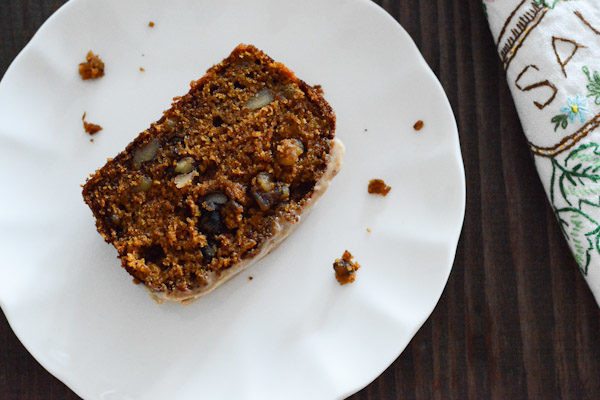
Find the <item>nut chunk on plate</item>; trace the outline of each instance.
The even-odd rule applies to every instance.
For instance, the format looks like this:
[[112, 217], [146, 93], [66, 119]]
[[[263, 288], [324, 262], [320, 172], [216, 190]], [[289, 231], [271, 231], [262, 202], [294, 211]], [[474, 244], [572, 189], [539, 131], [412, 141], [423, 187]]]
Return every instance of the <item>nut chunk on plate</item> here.
[[146, 285], [155, 301], [192, 302], [266, 255], [285, 238], [325, 191], [340, 168], [343, 156], [343, 145], [335, 137], [335, 115], [323, 97], [283, 65], [276, 62], [253, 46], [239, 45], [224, 61], [208, 70], [205, 76], [191, 84], [191, 90], [175, 102], [162, 118], [141, 134], [121, 153], [90, 177], [84, 186], [83, 197], [95, 216], [97, 229], [106, 241], [114, 245], [125, 269], [138, 281]]

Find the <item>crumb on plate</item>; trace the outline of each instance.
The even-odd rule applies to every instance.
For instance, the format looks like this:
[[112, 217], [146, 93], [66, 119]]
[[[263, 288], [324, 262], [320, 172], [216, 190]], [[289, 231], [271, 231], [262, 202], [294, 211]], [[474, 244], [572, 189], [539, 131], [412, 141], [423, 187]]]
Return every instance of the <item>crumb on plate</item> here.
[[368, 193], [373, 194], [378, 194], [384, 196], [385, 196], [390, 192], [391, 188], [390, 186], [386, 185], [384, 181], [380, 179], [373, 179], [369, 181], [368, 189]]
[[372, 232], [370, 228], [367, 227], [366, 230], [369, 234], [370, 233]]
[[253, 280], [253, 276], [249, 276], [248, 279], [249, 281]]
[[357, 262], [352, 261], [353, 257], [347, 249], [343, 254], [342, 259], [336, 259], [333, 264], [333, 268], [335, 272], [335, 276], [337, 281], [341, 285], [349, 284], [354, 282], [356, 277], [356, 271], [361, 267]]
[[[84, 112], [82, 119], [85, 132], [91, 135], [93, 135], [103, 129], [100, 125], [95, 124], [86, 122], [85, 120], [86, 116], [86, 113]], [[91, 141], [93, 142], [93, 138]]]
[[149, 27], [152, 28], [156, 25], [155, 24], [153, 21], [150, 21], [148, 24]]
[[419, 131], [424, 127], [424, 122], [422, 120], [418, 120], [413, 126], [414, 130]]
[[86, 61], [79, 64], [79, 73], [82, 79], [82, 80], [95, 79], [100, 78], [104, 76], [104, 63], [99, 56], [95, 54], [90, 50], [86, 56]]
[[140, 66], [139, 71], [144, 72], [145, 70], [142, 66], [141, 68]]

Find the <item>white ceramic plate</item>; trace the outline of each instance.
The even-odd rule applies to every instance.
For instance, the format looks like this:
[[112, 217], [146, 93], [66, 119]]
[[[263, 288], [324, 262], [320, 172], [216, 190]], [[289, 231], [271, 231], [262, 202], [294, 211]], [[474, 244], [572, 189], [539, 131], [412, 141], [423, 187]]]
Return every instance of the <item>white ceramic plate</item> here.
[[[0, 83], [0, 248], [0, 304], [18, 337], [41, 364], [85, 399], [331, 399], [347, 396], [368, 384], [393, 362], [432, 311], [448, 279], [464, 214], [464, 176], [455, 122], [443, 90], [405, 31], [379, 7], [366, 0], [217, 0], [73, 0], [50, 18], [14, 62]], [[209, 296], [189, 306], [154, 304], [142, 287], [134, 286], [116, 258], [116, 251], [97, 235], [91, 213], [82, 200], [80, 187], [87, 175], [113, 156], [171, 105], [171, 98], [187, 92], [189, 82], [202, 76], [207, 68], [223, 59], [240, 42], [254, 44], [295, 71], [305, 82], [322, 84], [338, 119], [337, 134], [347, 147], [344, 167], [324, 197], [299, 229], [274, 253]], [[340, 287], [334, 279], [331, 262], [348, 248], [362, 265], [355, 284]], [[82, 82], [76, 68], [89, 48], [100, 54], [107, 65], [104, 79]], [[374, 177], [382, 178], [394, 188], [386, 198], [366, 194], [367, 182]], [[89, 120], [105, 127], [92, 144], [82, 129], [81, 115], [86, 111]], [[411, 126], [421, 118], [426, 127], [417, 134]]]

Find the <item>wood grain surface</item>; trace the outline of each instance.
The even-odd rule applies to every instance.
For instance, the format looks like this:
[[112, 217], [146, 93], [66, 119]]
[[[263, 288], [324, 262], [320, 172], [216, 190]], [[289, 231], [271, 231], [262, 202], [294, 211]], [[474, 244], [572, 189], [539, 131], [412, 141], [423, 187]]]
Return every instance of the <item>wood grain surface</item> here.
[[[413, 38], [445, 89], [454, 110], [458, 124], [467, 180], [467, 213], [453, 270], [442, 297], [434, 312], [403, 353], [376, 381], [350, 399], [355, 400], [396, 399], [600, 399], [600, 313], [562, 237], [537, 175], [487, 27], [480, 0], [379, 0], [379, 4], [398, 20]], [[42, 368], [19, 342], [2, 314], [0, 321], [0, 399], [78, 399], [76, 395]], [[65, 1], [59, 0], [0, 0], [0, 77], [39, 27]]]

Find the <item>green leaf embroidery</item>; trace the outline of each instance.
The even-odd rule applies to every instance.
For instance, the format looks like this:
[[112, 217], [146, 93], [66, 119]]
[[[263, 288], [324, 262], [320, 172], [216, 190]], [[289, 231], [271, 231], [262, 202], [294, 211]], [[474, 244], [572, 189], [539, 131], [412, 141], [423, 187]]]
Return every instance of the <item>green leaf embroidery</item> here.
[[[569, 244], [582, 273], [587, 275], [592, 254], [600, 255], [600, 223], [593, 219], [587, 211], [591, 208], [598, 210], [600, 206], [600, 145], [596, 143], [581, 144], [574, 150], [560, 163], [555, 157], [551, 158], [552, 170], [550, 185], [550, 198], [552, 206], [564, 235]], [[568, 205], [557, 207], [557, 202], [565, 203]]]
[[562, 165], [556, 159], [552, 159], [554, 171], [559, 173], [558, 182], [558, 187], [563, 199], [569, 206], [577, 205], [580, 209], [582, 200], [589, 204], [600, 205], [600, 146], [595, 143], [581, 145], [569, 154]]
[[564, 114], [558, 114], [551, 119], [551, 122], [555, 124], [554, 131], [555, 129], [555, 133], [560, 126], [564, 129], [566, 129], [568, 125], [568, 115]]
[[589, 83], [586, 87], [589, 92], [587, 96], [594, 98], [595, 104], [600, 105], [600, 74], [596, 70], [592, 75], [587, 65], [581, 68], [586, 75], [588, 79]]
[[[555, 210], [559, 223], [561, 229], [565, 237], [569, 243], [570, 247], [583, 275], [586, 276], [591, 258], [591, 252], [595, 250], [599, 252], [599, 247], [600, 236], [598, 232], [600, 228], [597, 222], [580, 210], [573, 208], [566, 208]], [[596, 229], [590, 230], [585, 228], [590, 225]]]

